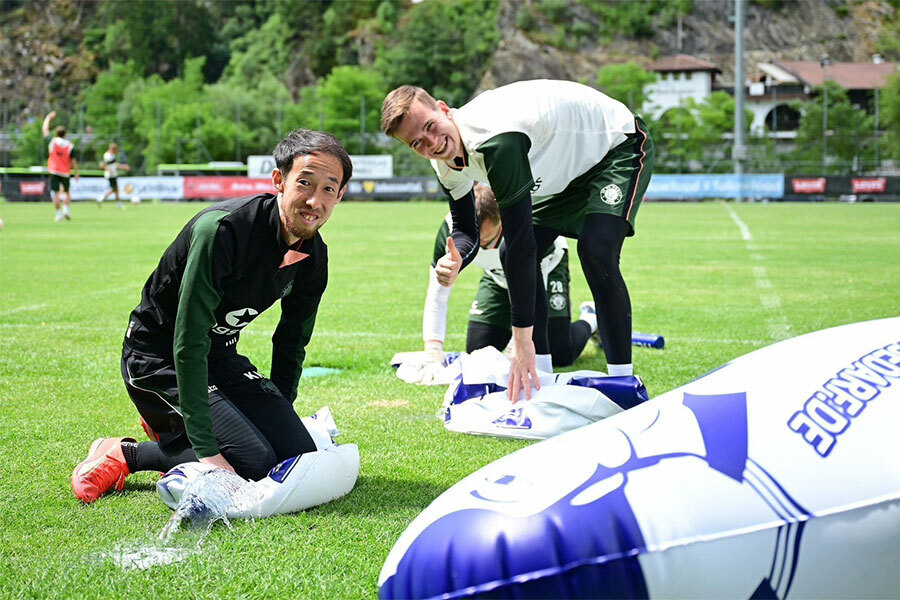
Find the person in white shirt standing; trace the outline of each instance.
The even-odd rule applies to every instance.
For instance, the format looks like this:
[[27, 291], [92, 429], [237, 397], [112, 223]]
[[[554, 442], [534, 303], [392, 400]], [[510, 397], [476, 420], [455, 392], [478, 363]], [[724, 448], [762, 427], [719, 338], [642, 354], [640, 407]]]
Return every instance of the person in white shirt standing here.
[[100, 167], [104, 170], [104, 176], [107, 180], [109, 184], [109, 190], [97, 197], [98, 206], [102, 204], [110, 195], [114, 194], [119, 208], [125, 209], [120, 198], [117, 179], [119, 170], [127, 172], [131, 169], [127, 164], [118, 162], [118, 154], [119, 150], [118, 146], [115, 142], [111, 142], [100, 163]]

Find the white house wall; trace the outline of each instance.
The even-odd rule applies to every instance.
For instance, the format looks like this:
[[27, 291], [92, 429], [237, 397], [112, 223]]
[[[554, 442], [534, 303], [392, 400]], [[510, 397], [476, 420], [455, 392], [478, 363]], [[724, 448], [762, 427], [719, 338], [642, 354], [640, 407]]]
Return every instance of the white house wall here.
[[701, 101], [709, 97], [711, 93], [711, 77], [709, 72], [699, 71], [695, 72], [661, 73], [658, 81], [645, 87], [646, 100], [643, 109], [644, 113], [650, 115], [654, 119], [659, 118], [666, 110], [678, 106], [690, 98]]

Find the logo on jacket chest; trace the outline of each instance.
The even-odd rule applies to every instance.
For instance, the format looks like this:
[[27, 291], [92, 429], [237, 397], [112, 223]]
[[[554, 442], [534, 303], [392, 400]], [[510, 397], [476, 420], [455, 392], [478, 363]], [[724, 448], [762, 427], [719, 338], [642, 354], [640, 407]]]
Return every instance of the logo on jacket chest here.
[[231, 311], [225, 315], [225, 319], [227, 326], [218, 324], [212, 328], [212, 332], [221, 335], [233, 335], [237, 333], [254, 319], [260, 313], [256, 310], [250, 307]]

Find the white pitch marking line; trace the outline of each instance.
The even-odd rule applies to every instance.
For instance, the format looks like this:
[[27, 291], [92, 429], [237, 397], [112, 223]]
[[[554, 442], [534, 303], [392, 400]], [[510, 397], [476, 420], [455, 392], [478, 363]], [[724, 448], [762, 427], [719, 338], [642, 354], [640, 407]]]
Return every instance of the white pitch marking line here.
[[732, 209], [730, 205], [726, 204], [726, 206], [733, 220], [737, 225], [741, 233], [742, 239], [748, 242], [753, 240], [752, 235], [748, 227], [739, 217], [736, 212]]
[[20, 306], [15, 308], [0, 311], [0, 315], [4, 315], [3, 316], [20, 312], [37, 311], [43, 309], [51, 305], [45, 303], [41, 303], [37, 304]]
[[[758, 289], [766, 291], [760, 293], [760, 303], [768, 312], [766, 320], [767, 328], [771, 337], [777, 340], [791, 337], [792, 333], [790, 325], [786, 317], [780, 312], [781, 304], [779, 296], [773, 291], [774, 287], [767, 275], [767, 271], [764, 266], [754, 265], [752, 269], [755, 285]], [[725, 204], [729, 214], [740, 230], [742, 239], [747, 242], [746, 246], [751, 260], [756, 261], [763, 261], [764, 257], [759, 246], [753, 242], [753, 236], [748, 227], [740, 218], [735, 211], [729, 204]]]
[[[49, 303], [37, 303], [39, 304], [25, 305], [16, 307], [9, 309], [0, 310], [0, 316], [24, 312], [37, 311], [54, 306]], [[133, 289], [133, 286], [120, 286], [117, 287], [95, 290], [81, 294], [82, 297], [91, 296], [99, 296], [116, 293]]]

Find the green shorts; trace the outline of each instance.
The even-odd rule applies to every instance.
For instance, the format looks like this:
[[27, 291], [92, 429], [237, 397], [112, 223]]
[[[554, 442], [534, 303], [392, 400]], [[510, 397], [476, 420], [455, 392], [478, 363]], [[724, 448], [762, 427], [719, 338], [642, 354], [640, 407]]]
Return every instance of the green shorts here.
[[[511, 332], [511, 322], [510, 305], [508, 290], [498, 285], [486, 271], [480, 280], [476, 295], [470, 310], [470, 321], [487, 324]], [[568, 266], [568, 251], [565, 252], [559, 263], [549, 274], [546, 288], [549, 307], [549, 318], [562, 317], [569, 319], [571, 315], [569, 294], [570, 278]]]
[[533, 204], [533, 224], [553, 229], [569, 237], [577, 237], [580, 232], [586, 215], [599, 213], [616, 215], [626, 219], [631, 226], [629, 235], [634, 235], [636, 215], [650, 180], [655, 160], [655, 146], [642, 119], [635, 116], [636, 133], [627, 135], [625, 141], [610, 151], [602, 161], [574, 180], [559, 194], [535, 200]]
[[68, 192], [70, 188], [70, 176], [62, 176], [54, 174], [50, 174], [49, 186], [51, 191], [54, 192], [59, 191], [61, 187], [64, 191]]

